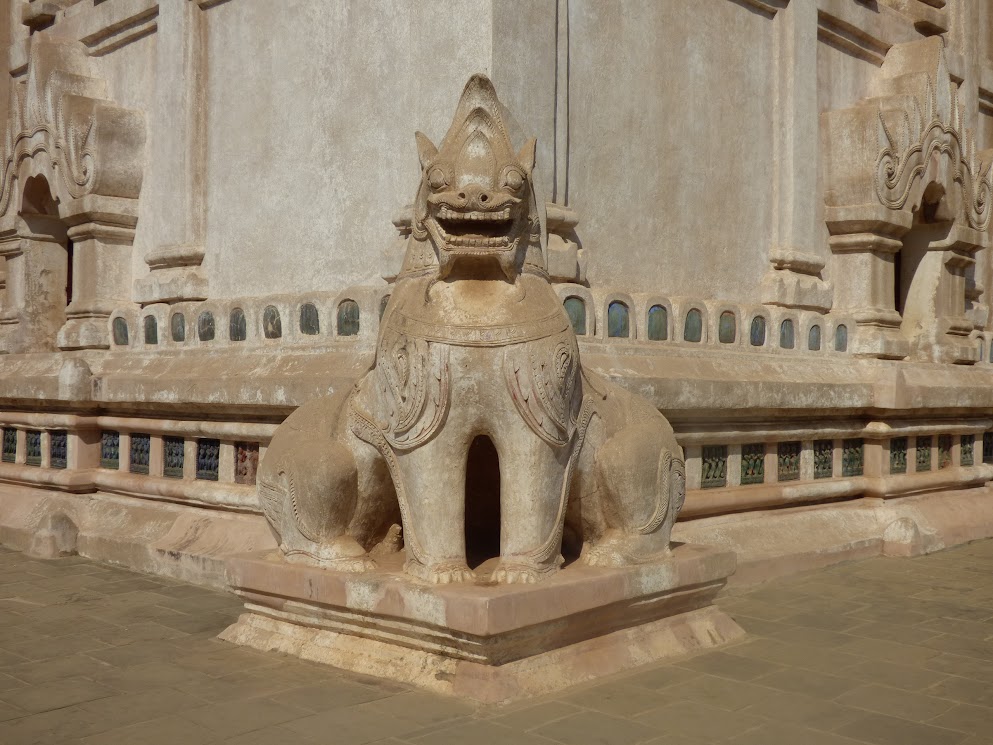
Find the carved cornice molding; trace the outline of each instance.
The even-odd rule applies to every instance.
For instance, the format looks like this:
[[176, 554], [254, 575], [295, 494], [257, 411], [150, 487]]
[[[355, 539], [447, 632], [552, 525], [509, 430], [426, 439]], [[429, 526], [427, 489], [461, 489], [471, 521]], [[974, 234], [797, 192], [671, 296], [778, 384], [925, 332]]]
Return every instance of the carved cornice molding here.
[[141, 113], [118, 106], [107, 98], [106, 82], [90, 75], [90, 64], [85, 46], [75, 41], [36, 37], [32, 40], [27, 80], [13, 84], [0, 165], [0, 216], [18, 209], [17, 187], [25, 161], [30, 161], [30, 173], [45, 175], [55, 197], [64, 205], [91, 196], [136, 200], [142, 184], [145, 123]]
[[777, 12], [785, 8], [791, 0], [733, 0], [731, 1], [745, 6], [753, 8], [770, 18], [773, 18]]

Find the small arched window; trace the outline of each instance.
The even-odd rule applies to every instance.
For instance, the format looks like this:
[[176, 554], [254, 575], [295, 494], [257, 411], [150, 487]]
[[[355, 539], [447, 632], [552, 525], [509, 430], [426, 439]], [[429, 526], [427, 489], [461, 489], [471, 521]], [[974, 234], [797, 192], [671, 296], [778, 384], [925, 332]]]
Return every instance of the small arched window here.
[[848, 347], [848, 331], [846, 325], [840, 325], [836, 328], [835, 335], [835, 351], [842, 352], [846, 352]]
[[757, 316], [752, 319], [750, 330], [750, 345], [760, 347], [765, 346], [766, 340], [766, 319], [762, 316]]
[[200, 341], [212, 341], [215, 337], [215, 323], [213, 314], [209, 311], [203, 311], [198, 318], [198, 337]]
[[819, 325], [814, 325], [809, 329], [808, 336], [808, 349], [811, 351], [819, 351], [821, 348], [821, 329]]
[[780, 334], [780, 347], [784, 349], [795, 349], [795, 332], [793, 319], [786, 319], [781, 323]]
[[693, 342], [700, 342], [702, 339], [702, 315], [699, 309], [693, 308], [688, 311], [684, 325], [684, 341]]
[[984, 361], [984, 357], [985, 343], [981, 338], [978, 350], [979, 355], [977, 359], [981, 362]]
[[171, 336], [173, 341], [177, 342], [181, 342], [185, 341], [185, 316], [181, 313], [177, 312], [171, 316], [170, 325]]
[[608, 305], [607, 324], [608, 337], [617, 338], [630, 338], [630, 314], [628, 306], [624, 303], [620, 301], [613, 301]]
[[359, 334], [360, 324], [360, 310], [358, 305], [354, 300], [346, 299], [339, 304], [337, 311], [337, 332], [339, 336], [353, 336]]
[[263, 310], [263, 330], [265, 338], [270, 339], [280, 338], [282, 334], [281, 325], [281, 318], [278, 310], [275, 306], [269, 305]]
[[231, 313], [229, 323], [229, 337], [231, 341], [245, 341], [247, 333], [247, 324], [244, 312], [241, 308], [234, 308]]
[[666, 307], [661, 305], [654, 305], [648, 310], [647, 331], [649, 340], [662, 341], [668, 339], [668, 311]]
[[299, 321], [301, 334], [310, 335], [317, 335], [320, 331], [320, 324], [318, 311], [315, 305], [308, 303], [304, 303], [300, 309], [300, 319]]
[[730, 311], [723, 311], [719, 319], [719, 341], [726, 344], [733, 343], [736, 339], [736, 317], [734, 313]]
[[115, 345], [120, 346], [126, 346], [129, 342], [129, 331], [127, 322], [123, 317], [118, 317], [113, 320], [112, 324], [113, 340]]
[[571, 296], [565, 299], [563, 304], [574, 331], [578, 335], [586, 335], [587, 331], [586, 306], [585, 302], [581, 297]]
[[156, 317], [152, 315], [146, 315], [143, 320], [144, 334], [144, 341], [146, 345], [158, 345], [157, 321]]

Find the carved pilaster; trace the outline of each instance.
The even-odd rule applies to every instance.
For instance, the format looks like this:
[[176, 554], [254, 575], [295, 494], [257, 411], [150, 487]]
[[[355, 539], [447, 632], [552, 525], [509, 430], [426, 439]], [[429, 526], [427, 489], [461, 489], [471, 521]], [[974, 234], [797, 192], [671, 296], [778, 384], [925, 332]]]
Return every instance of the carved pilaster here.
[[909, 355], [910, 344], [902, 335], [900, 314], [896, 311], [894, 261], [894, 256], [903, 246], [901, 239], [908, 226], [890, 224], [882, 221], [845, 219], [836, 214], [836, 219], [827, 223], [833, 234], [828, 241], [834, 255], [836, 275], [846, 280], [837, 284], [835, 304], [855, 319], [857, 328], [849, 341], [849, 350], [859, 356], [900, 359]]
[[0, 308], [0, 353], [10, 353], [11, 339], [18, 320], [18, 309], [22, 302], [22, 288], [18, 282], [11, 282], [10, 278], [20, 276], [20, 272], [17, 266], [21, 255], [21, 242], [16, 228], [8, 227], [0, 230], [0, 258], [3, 262], [4, 286], [3, 304]]
[[970, 336], [976, 326], [965, 304], [968, 298], [968, 276], [976, 263], [976, 253], [987, 244], [988, 236], [981, 232], [961, 225], [954, 225], [945, 240], [932, 242], [930, 249], [939, 253], [940, 264], [936, 302], [940, 310], [936, 317], [933, 346], [921, 356], [938, 361], [957, 363], [974, 362], [978, 360], [978, 351]]
[[8, 306], [4, 308], [3, 325], [8, 327], [4, 335], [5, 350], [9, 352], [54, 351], [57, 332], [65, 322], [67, 272], [65, 228], [57, 218], [49, 216], [25, 215], [15, 230], [5, 230], [0, 243], [0, 252], [5, 258], [8, 277]]
[[108, 348], [110, 341], [108, 337], [108, 320], [115, 307], [127, 302], [131, 274], [130, 257], [134, 234], [134, 221], [122, 216], [95, 215], [83, 213], [74, 217], [85, 221], [68, 228], [68, 236], [73, 245], [73, 284], [71, 301], [66, 309], [66, 324], [58, 331], [57, 342], [60, 349]]
[[148, 173], [157, 201], [151, 232], [159, 242], [149, 250], [145, 258], [150, 271], [147, 276], [134, 280], [134, 301], [144, 304], [207, 299], [207, 277], [201, 265], [205, 254], [206, 166], [206, 122], [204, 66], [205, 38], [203, 11], [199, 4], [185, 0], [170, 0], [159, 4], [157, 44], [157, 90], [169, 92], [156, 97], [150, 113], [156, 124], [157, 137], [152, 141], [152, 163], [161, 165]]
[[820, 277], [825, 265], [816, 218], [817, 171], [810, 166], [817, 161], [817, 110], [817, 8], [814, 2], [793, 2], [783, 8], [779, 3], [764, 9], [775, 14], [777, 99], [774, 111], [774, 207], [773, 240], [769, 252], [770, 267], [763, 279], [761, 290], [762, 301], [767, 304], [827, 312], [833, 303], [832, 286]]
[[202, 246], [190, 245], [159, 246], [147, 254], [145, 260], [150, 269], [149, 275], [134, 281], [134, 300], [143, 305], [164, 302], [169, 303], [174, 302], [206, 299], [208, 284], [206, 276], [201, 266], [206, 251]]
[[576, 232], [576, 227], [579, 222], [579, 216], [575, 211], [554, 203], [546, 203], [546, 220], [548, 234], [546, 256], [547, 270], [552, 281], [586, 284], [586, 260]]

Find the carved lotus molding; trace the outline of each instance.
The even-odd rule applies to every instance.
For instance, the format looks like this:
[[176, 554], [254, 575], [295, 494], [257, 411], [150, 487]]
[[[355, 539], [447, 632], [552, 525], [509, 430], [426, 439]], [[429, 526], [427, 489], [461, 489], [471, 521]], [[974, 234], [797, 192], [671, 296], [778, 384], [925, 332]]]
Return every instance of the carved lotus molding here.
[[13, 84], [0, 164], [0, 215], [17, 208], [18, 182], [27, 175], [39, 173], [45, 175], [55, 196], [63, 203], [91, 195], [137, 200], [141, 188], [145, 127], [142, 113], [120, 107], [108, 99], [106, 82], [93, 76], [85, 47], [73, 41], [36, 37], [32, 42], [27, 78]]

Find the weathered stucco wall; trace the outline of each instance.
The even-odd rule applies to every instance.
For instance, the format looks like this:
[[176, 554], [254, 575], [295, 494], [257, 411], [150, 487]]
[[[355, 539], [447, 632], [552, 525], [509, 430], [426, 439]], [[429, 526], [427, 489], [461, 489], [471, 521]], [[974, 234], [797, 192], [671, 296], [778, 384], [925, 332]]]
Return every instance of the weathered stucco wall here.
[[590, 283], [621, 288], [628, 292], [645, 291], [742, 301], [752, 299], [765, 271], [771, 209], [772, 134], [767, 126], [772, 98], [772, 26], [768, 17], [726, 0], [700, 0], [691, 6], [648, 0], [626, 4], [581, 1], [570, 3], [570, 129], [569, 200], [583, 218], [580, 234], [588, 252]]
[[481, 0], [453, 7], [443, 0], [393, 4], [387, 13], [375, 3], [238, 0], [211, 9], [208, 20], [208, 193], [206, 269], [213, 297], [341, 289], [350, 284], [377, 279], [382, 269], [375, 263], [395, 232], [389, 220], [410, 200], [419, 178], [413, 130], [419, 128], [435, 138], [444, 132], [450, 102], [456, 100], [466, 72], [491, 70], [491, 3]]
[[[149, 34], [108, 54], [99, 57], [97, 66], [102, 77], [106, 79], [111, 99], [119, 102], [127, 108], [150, 113], [157, 94], [156, 58], [158, 34]], [[143, 277], [149, 270], [144, 260], [146, 253], [160, 241], [156, 212], [163, 199], [162, 191], [169, 178], [157, 179], [153, 176], [146, 179], [143, 185], [142, 197], [139, 201], [139, 213], [131, 259], [130, 271], [132, 277]], [[146, 145], [146, 168], [149, 173], [173, 171], [173, 164], [152, 157], [151, 143], [169, 123], [148, 115], [145, 120], [149, 135]]]

